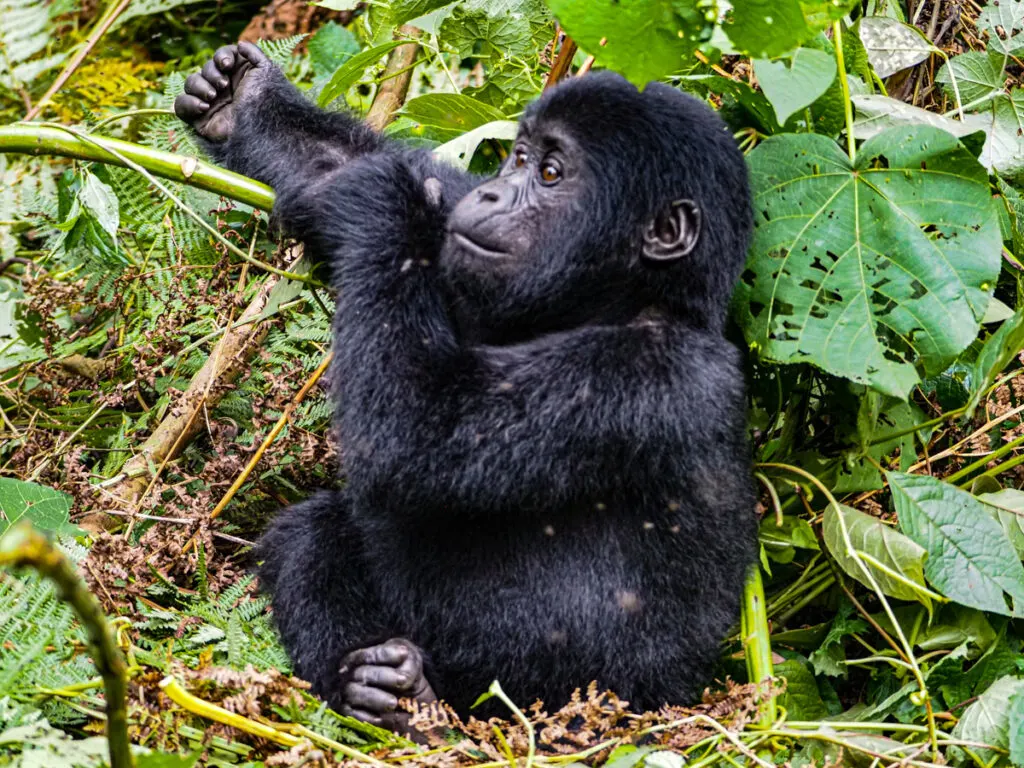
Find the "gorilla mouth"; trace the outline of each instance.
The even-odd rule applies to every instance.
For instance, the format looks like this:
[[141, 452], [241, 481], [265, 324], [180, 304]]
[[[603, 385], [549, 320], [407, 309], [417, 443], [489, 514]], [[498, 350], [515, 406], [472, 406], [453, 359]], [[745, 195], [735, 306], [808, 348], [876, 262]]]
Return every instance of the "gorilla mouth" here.
[[475, 255], [487, 258], [501, 258], [509, 256], [508, 252], [495, 249], [480, 243], [459, 232], [453, 232], [452, 234], [457, 243], [466, 250]]

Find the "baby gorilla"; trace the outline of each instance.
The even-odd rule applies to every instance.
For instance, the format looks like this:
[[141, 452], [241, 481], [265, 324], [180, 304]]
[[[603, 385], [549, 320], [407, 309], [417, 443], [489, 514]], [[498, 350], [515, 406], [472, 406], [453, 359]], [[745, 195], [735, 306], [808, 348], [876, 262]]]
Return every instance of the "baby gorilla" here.
[[398, 699], [445, 699], [463, 714], [496, 677], [515, 700], [559, 705], [592, 679], [642, 708], [693, 701], [711, 675], [720, 642], [736, 618], [744, 573], [754, 556], [756, 528], [740, 354], [722, 335], [730, 293], [744, 261], [752, 222], [745, 163], [723, 123], [703, 103], [663, 84], [651, 84], [642, 93], [618, 76], [602, 73], [571, 80], [549, 91], [526, 111], [510, 154], [495, 178], [478, 178], [380, 136], [348, 115], [315, 109], [255, 46], [222, 47], [200, 73], [191, 76], [174, 107], [217, 161], [276, 189], [275, 217], [329, 265], [339, 292], [332, 372], [346, 481], [342, 491], [322, 492], [281, 512], [260, 542], [261, 583], [272, 595], [275, 618], [298, 673], [340, 711], [399, 730], [408, 724]]

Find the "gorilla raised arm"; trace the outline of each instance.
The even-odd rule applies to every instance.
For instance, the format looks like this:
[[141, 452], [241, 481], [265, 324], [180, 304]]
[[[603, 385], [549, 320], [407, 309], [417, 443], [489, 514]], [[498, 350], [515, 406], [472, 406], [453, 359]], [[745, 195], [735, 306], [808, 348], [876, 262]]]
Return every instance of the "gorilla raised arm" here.
[[315, 109], [253, 45], [221, 48], [176, 101], [176, 113], [192, 126], [216, 160], [275, 187], [277, 218], [331, 266], [339, 292], [332, 373], [346, 486], [283, 510], [260, 542], [261, 578], [296, 670], [339, 710], [398, 730], [406, 725], [397, 699], [442, 697], [463, 713], [495, 678], [524, 705], [539, 697], [556, 706], [593, 679], [642, 708], [691, 701], [709, 679], [721, 640], [736, 618], [744, 574], [755, 553], [755, 519], [740, 354], [722, 335], [729, 295], [744, 261], [752, 221], [744, 160], [721, 121], [704, 104], [665, 85], [651, 84], [642, 93], [616, 75], [592, 74], [554, 87], [526, 111], [512, 152], [495, 179], [476, 179], [381, 137], [347, 115]]

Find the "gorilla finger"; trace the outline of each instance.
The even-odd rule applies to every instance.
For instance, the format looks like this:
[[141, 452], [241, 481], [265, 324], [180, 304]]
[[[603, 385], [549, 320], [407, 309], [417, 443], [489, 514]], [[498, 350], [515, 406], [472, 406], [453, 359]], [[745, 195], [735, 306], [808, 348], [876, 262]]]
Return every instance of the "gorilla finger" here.
[[230, 72], [236, 62], [237, 49], [237, 45], [227, 45], [220, 48], [214, 53], [213, 60], [219, 69], [226, 74]]
[[185, 82], [184, 89], [186, 93], [205, 101], [210, 101], [216, 98], [217, 94], [216, 90], [204, 76], [198, 73], [194, 73], [187, 78]]
[[270, 62], [266, 54], [257, 46], [251, 43], [243, 42], [238, 45], [238, 54], [246, 59], [255, 66], [262, 66]]
[[379, 716], [345, 705], [340, 708], [340, 713], [345, 716], [352, 717], [358, 720], [377, 726], [383, 726], [383, 719]]
[[351, 683], [344, 688], [345, 701], [350, 705], [372, 712], [380, 713], [391, 712], [397, 708], [398, 702], [398, 697], [379, 688], [355, 683]]
[[228, 78], [219, 70], [215, 61], [212, 59], [202, 67], [201, 73], [203, 77], [219, 90], [223, 90], [228, 86], [229, 82]]
[[416, 670], [403, 670], [402, 667], [397, 668], [388, 666], [361, 666], [354, 671], [352, 679], [356, 683], [364, 684], [391, 691], [405, 692], [410, 690], [417, 679]]
[[210, 109], [210, 105], [195, 96], [185, 94], [181, 94], [175, 99], [174, 106], [174, 112], [181, 120], [191, 121], [197, 119]]
[[408, 646], [397, 644], [390, 643], [359, 649], [350, 653], [343, 659], [342, 668], [342, 674], [361, 666], [367, 665], [374, 666], [387, 666], [396, 667], [403, 663], [410, 654]]

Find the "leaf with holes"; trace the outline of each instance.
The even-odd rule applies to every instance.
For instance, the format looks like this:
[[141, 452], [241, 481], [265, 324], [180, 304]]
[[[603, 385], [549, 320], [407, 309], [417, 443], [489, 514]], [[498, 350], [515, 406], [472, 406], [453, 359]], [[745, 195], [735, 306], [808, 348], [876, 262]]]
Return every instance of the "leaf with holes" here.
[[1009, 616], [1024, 617], [1024, 568], [1004, 530], [984, 503], [965, 491], [934, 477], [888, 472], [887, 477], [902, 531], [928, 551], [925, 574], [929, 582], [945, 596], [965, 606]]
[[1010, 55], [1016, 54], [1024, 48], [1024, 0], [995, 0], [986, 4], [976, 20], [978, 28], [988, 33], [988, 50]]
[[928, 126], [893, 128], [865, 142], [854, 165], [833, 140], [816, 134], [787, 134], [767, 139], [750, 154], [756, 226], [747, 266], [737, 290], [739, 318], [749, 344], [765, 358], [781, 362], [810, 362], [825, 370], [903, 399], [919, 380], [919, 367], [927, 375], [938, 375], [974, 340], [1000, 269], [1001, 238], [995, 205], [990, 195], [985, 170], [955, 136]]

